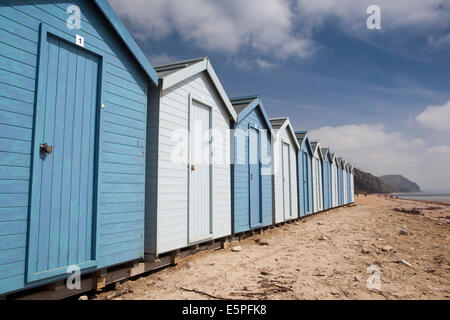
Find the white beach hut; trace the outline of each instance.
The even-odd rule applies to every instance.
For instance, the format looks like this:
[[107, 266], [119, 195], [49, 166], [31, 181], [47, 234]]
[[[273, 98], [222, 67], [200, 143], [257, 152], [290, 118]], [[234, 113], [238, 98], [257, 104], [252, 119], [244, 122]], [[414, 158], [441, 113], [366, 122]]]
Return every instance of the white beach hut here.
[[348, 204], [348, 164], [345, 160], [342, 161], [343, 175], [343, 205]]
[[148, 258], [182, 248], [231, 235], [231, 218], [230, 123], [237, 120], [237, 115], [212, 67], [208, 57], [155, 67], [159, 77], [159, 87], [150, 92], [150, 106], [148, 111], [147, 154], [147, 179], [145, 253]]
[[322, 167], [323, 155], [320, 146], [319, 142], [314, 141], [310, 143], [313, 150], [312, 172], [313, 174], [313, 212], [315, 213], [323, 211], [323, 188], [322, 171]]
[[349, 196], [350, 202], [350, 203], [354, 203], [355, 201], [354, 183], [354, 167], [351, 165], [350, 164], [349, 171], [349, 175], [350, 175], [349, 179], [350, 183], [350, 189], [349, 187], [350, 193], [350, 198]]
[[338, 165], [337, 158], [335, 153], [331, 153], [332, 161], [331, 166], [332, 196], [332, 208], [338, 207], [339, 205], [338, 184]]
[[272, 148], [273, 152], [274, 195], [274, 207], [275, 223], [279, 223], [295, 219], [299, 217], [298, 211], [297, 170], [297, 154], [300, 147], [298, 143], [293, 129], [288, 118], [278, 118], [270, 120], [272, 126], [275, 131], [276, 136], [273, 140], [273, 144]]

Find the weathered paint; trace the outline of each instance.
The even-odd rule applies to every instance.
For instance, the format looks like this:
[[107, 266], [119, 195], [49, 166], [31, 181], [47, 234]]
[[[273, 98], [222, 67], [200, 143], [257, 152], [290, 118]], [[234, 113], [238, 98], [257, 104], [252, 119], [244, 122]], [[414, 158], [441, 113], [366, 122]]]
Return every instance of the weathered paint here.
[[308, 136], [306, 132], [296, 132], [296, 136], [300, 147], [297, 157], [298, 183], [298, 193], [299, 213], [300, 217], [303, 217], [312, 214], [312, 204], [313, 200], [312, 191], [312, 159], [313, 155], [312, 150]]
[[[151, 66], [135, 57], [143, 56], [143, 52], [132, 52], [133, 41], [105, 1], [74, 0], [70, 1], [19, 1], [5, 0], [0, 3], [0, 281], [0, 293], [7, 293], [54, 281], [67, 276], [65, 266], [76, 263], [86, 272], [142, 258], [144, 225], [145, 139], [148, 83], [153, 80]], [[81, 30], [69, 30], [66, 25], [68, 6], [74, 4], [81, 8]], [[40, 158], [40, 146], [44, 142], [54, 148], [45, 158]], [[85, 38], [85, 48], [75, 45], [76, 34]]]
[[271, 143], [274, 133], [259, 96], [242, 98], [230, 99], [238, 115], [238, 121], [233, 123], [234, 135], [232, 153], [232, 211], [233, 233], [238, 233], [273, 224], [272, 177], [272, 156]]
[[[198, 243], [231, 235], [231, 171], [230, 128], [235, 112], [224, 92], [207, 58], [203, 58], [180, 64], [155, 68], [160, 78], [159, 88], [151, 89], [150, 111], [148, 115], [147, 148], [147, 164], [150, 170], [147, 174], [145, 253], [151, 257], [193, 245]], [[204, 190], [194, 189], [193, 181], [200, 172], [197, 168], [201, 163], [193, 157], [194, 153], [192, 139], [209, 144], [211, 152], [210, 183]], [[201, 192], [205, 198], [209, 193], [209, 208], [203, 208], [209, 218], [210, 224], [206, 232], [195, 233], [205, 227], [205, 220], [196, 214], [196, 210], [188, 204], [194, 200], [196, 192]], [[210, 110], [210, 124], [211, 132], [192, 123], [193, 109], [197, 105]], [[233, 116], [229, 111], [227, 104], [233, 109]]]

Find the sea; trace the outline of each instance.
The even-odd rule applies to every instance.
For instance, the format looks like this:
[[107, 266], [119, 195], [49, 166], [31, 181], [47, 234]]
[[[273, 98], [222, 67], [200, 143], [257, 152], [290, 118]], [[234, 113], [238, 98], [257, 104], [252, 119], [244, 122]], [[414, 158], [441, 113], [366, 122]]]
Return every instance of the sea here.
[[397, 197], [405, 199], [416, 200], [430, 201], [448, 203], [450, 204], [450, 194], [442, 194], [422, 193], [402, 193], [400, 194], [395, 194]]

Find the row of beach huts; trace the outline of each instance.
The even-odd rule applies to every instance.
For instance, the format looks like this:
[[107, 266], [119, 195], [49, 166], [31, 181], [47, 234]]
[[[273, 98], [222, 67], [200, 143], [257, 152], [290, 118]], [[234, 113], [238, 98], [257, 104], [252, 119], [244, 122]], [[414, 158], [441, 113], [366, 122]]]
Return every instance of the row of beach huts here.
[[[354, 202], [353, 167], [330, 149], [310, 140], [307, 132], [296, 130], [287, 118], [269, 119], [260, 98], [256, 96], [229, 99], [208, 58], [197, 59], [153, 67], [111, 8], [106, 0], [57, 0], [35, 1], [2, 0], [0, 4], [0, 296], [65, 280], [77, 266], [84, 275], [95, 274], [135, 261], [156, 261], [165, 254], [246, 232], [280, 224]], [[80, 28], [72, 28], [67, 19], [73, 19], [73, 4], [80, 8]]]

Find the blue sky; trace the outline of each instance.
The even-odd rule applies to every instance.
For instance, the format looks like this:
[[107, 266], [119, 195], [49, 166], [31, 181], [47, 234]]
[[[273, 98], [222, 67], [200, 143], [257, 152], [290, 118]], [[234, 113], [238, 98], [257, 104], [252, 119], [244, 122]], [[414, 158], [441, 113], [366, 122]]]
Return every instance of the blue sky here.
[[[270, 117], [289, 116], [296, 129], [310, 131], [313, 138], [330, 147], [356, 166], [378, 175], [400, 173], [417, 182], [425, 189], [431, 191], [450, 191], [450, 169], [443, 173], [437, 169], [450, 162], [450, 4], [443, 0], [399, 0], [393, 1], [337, 0], [250, 0], [246, 1], [230, 0], [109, 0], [154, 65], [173, 61], [206, 56], [210, 57], [217, 74], [230, 97], [260, 94]], [[381, 30], [367, 30], [367, 6], [377, 3], [381, 10]]]

